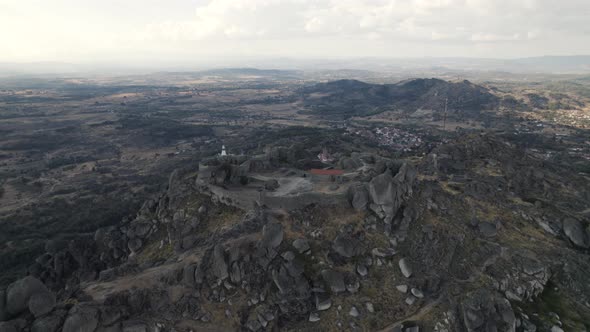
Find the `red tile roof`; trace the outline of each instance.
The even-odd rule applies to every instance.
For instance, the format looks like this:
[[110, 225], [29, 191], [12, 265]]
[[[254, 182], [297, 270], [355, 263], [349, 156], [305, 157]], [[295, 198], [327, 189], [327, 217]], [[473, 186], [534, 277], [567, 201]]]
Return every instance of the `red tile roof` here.
[[311, 169], [310, 172], [311, 174], [320, 175], [340, 175], [344, 174], [344, 171], [343, 170], [335, 169]]

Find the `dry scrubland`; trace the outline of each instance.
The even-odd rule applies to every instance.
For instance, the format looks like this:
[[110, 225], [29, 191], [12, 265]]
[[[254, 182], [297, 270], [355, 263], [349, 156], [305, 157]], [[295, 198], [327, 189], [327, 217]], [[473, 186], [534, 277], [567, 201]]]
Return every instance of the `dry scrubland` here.
[[[35, 320], [29, 308], [13, 308], [9, 318], [24, 317], [24, 324], [50, 324], [75, 331], [79, 320], [107, 327], [175, 326], [180, 330], [210, 330], [278, 328], [288, 330], [388, 329], [403, 323], [406, 330], [417, 325], [428, 331], [480, 330], [480, 321], [502, 330], [512, 325], [525, 332], [531, 323], [543, 330], [561, 324], [566, 331], [588, 331], [590, 318], [588, 279], [590, 148], [590, 81], [587, 76], [537, 74], [526, 77], [489, 73], [468, 74], [471, 83], [452, 74], [424, 73], [441, 79], [409, 79], [404, 75], [363, 72], [363, 83], [348, 72], [312, 73], [239, 69], [189, 73], [167, 73], [121, 77], [1, 78], [0, 86], [0, 289], [28, 273], [42, 280], [57, 297], [57, 307]], [[245, 208], [211, 194], [212, 181], [219, 191], [253, 188], [279, 196], [298, 193], [286, 184], [313, 183], [305, 189], [324, 195], [341, 194], [345, 207], [319, 202], [295, 209]], [[341, 167], [352, 177], [317, 183], [300, 177], [311, 168]], [[215, 158], [224, 144], [235, 158], [221, 160], [207, 182], [199, 182], [199, 163]], [[405, 257], [413, 269], [413, 277], [404, 276], [398, 262]], [[326, 148], [332, 159], [322, 164], [316, 157]], [[338, 275], [345, 279], [344, 292], [339, 288]], [[111, 316], [104, 311], [110, 306], [119, 311]], [[304, 239], [310, 247], [304, 250], [297, 240]], [[397, 286], [408, 286], [404, 293]]]

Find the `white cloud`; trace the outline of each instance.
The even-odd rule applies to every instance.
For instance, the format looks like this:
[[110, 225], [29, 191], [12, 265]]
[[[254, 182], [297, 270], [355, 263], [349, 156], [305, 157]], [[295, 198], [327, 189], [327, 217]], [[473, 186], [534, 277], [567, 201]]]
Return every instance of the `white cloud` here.
[[485, 55], [482, 44], [488, 44], [497, 50], [496, 54], [507, 56], [531, 55], [540, 52], [549, 53], [590, 52], [590, 24], [586, 23], [590, 15], [590, 0], [296, 0], [199, 0], [195, 8], [194, 0], [127, 0], [123, 2], [115, 0], [0, 0], [0, 60], [11, 58], [40, 58], [45, 54], [57, 58], [110, 54], [115, 57], [124, 52], [167, 54], [176, 52], [198, 55], [221, 54], [324, 55], [389, 55], [393, 49], [398, 56], [433, 55]]
[[504, 35], [489, 33], [476, 33], [471, 36], [471, 40], [477, 42], [488, 42], [511, 41], [515, 41], [521, 39], [520, 34], [516, 33], [511, 35]]
[[[518, 40], [515, 36], [528, 35], [533, 30], [537, 36], [544, 29], [564, 29], [567, 19], [559, 18], [564, 12], [550, 0], [393, 0], [387, 1], [313, 0], [213, 0], [198, 7], [194, 18], [188, 22], [162, 23], [150, 26], [147, 34], [190, 39], [247, 38], [312, 38], [316, 35], [330, 35], [336, 38], [348, 37], [373, 38], [377, 35], [386, 38], [418, 41], [452, 39], [461, 40], [465, 42], [490, 42]], [[581, 13], [590, 10], [590, 2], [579, 0], [569, 0], [580, 5]], [[571, 26], [567, 31], [574, 34], [579, 27]]]

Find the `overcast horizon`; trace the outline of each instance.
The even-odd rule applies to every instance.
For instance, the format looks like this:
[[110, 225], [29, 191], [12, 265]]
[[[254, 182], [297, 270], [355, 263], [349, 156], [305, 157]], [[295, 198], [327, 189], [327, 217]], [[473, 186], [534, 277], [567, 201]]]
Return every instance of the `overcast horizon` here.
[[389, 0], [366, 1], [338, 0], [178, 0], [82, 1], [0, 0], [0, 27], [1, 35], [0, 62], [39, 62], [153, 64], [165, 61], [194, 62], [243, 57], [258, 58], [286, 57], [292, 59], [351, 58], [369, 57], [386, 58], [458, 57], [473, 58], [519, 58], [550, 55], [573, 55], [590, 54], [590, 25], [586, 23], [590, 14], [590, 0], [565, 0], [558, 3], [547, 0]]

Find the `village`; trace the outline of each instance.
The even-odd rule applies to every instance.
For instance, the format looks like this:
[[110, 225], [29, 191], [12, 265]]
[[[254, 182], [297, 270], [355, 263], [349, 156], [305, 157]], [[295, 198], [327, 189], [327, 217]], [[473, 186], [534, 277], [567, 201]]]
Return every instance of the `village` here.
[[423, 139], [418, 135], [402, 129], [391, 126], [379, 126], [372, 128], [366, 128], [350, 127], [351, 126], [345, 128], [349, 134], [363, 137], [368, 139], [381, 146], [392, 148], [392, 149], [404, 152], [410, 152], [423, 145]]

